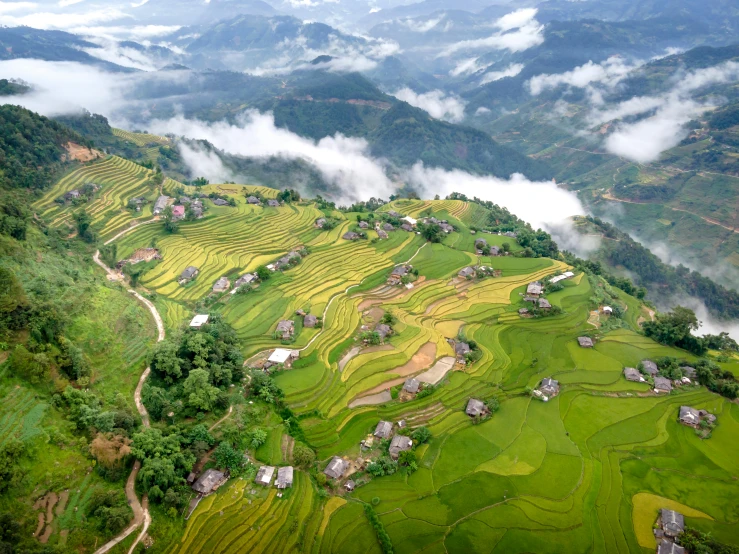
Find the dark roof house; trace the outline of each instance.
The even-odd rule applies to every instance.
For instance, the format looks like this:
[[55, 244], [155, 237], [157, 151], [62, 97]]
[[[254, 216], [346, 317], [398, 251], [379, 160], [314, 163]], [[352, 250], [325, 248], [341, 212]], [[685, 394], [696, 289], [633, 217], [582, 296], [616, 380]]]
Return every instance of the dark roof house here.
[[275, 467], [266, 465], [259, 468], [255, 478], [255, 482], [263, 486], [270, 486], [275, 471]]
[[338, 456], [334, 456], [330, 461], [324, 470], [324, 474], [325, 474], [330, 478], [336, 479], [340, 479], [344, 474], [348, 466], [347, 462]]
[[193, 490], [194, 490], [202, 495], [208, 495], [220, 486], [226, 479], [225, 475], [223, 472], [212, 469], [208, 469], [198, 478], [192, 486]]
[[487, 408], [483, 402], [477, 399], [470, 398], [466, 407], [465, 412], [469, 417], [475, 417], [484, 414], [487, 410]]
[[276, 484], [278, 489], [284, 489], [292, 487], [293, 481], [293, 466], [287, 466], [278, 468]]
[[413, 226], [407, 223], [403, 223], [400, 227], [401, 229], [405, 231], [412, 232], [413, 230]]
[[314, 314], [309, 314], [304, 317], [304, 324], [303, 322], [304, 327], [308, 328], [312, 328], [316, 326], [317, 322], [317, 318]]
[[385, 231], [392, 231], [395, 229], [393, 225], [389, 223], [385, 223], [384, 225], [383, 223], [382, 229]]
[[667, 378], [659, 376], [654, 377], [654, 390], [657, 392], [666, 392], [668, 393], [672, 391], [672, 385], [671, 381]]
[[278, 324], [276, 328], [276, 334], [281, 335], [283, 339], [291, 338], [294, 332], [294, 322], [291, 320], [281, 320]]
[[252, 195], [252, 196], [247, 197], [247, 203], [250, 204], [259, 204], [261, 203], [259, 199], [256, 197]]
[[404, 391], [411, 394], [415, 394], [419, 391], [420, 383], [417, 379], [413, 378], [408, 378], [405, 382], [403, 386]]
[[464, 357], [471, 351], [469, 344], [465, 342], [457, 342], [454, 346], [455, 354], [459, 357]]
[[458, 276], [461, 277], [465, 278], [469, 276], [472, 276], [476, 274], [476, 272], [474, 268], [470, 266], [467, 266], [458, 272]]
[[357, 233], [352, 231], [348, 231], [341, 237], [345, 240], [356, 240], [361, 237]]
[[659, 370], [655, 362], [648, 360], [642, 360], [641, 364], [644, 372], [645, 373], [651, 376], [657, 375]]
[[635, 368], [629, 367], [625, 367], [623, 371], [624, 376], [628, 381], [639, 382], [644, 382], [644, 379], [641, 373]]
[[[267, 203], [269, 207], [279, 207], [280, 205], [279, 201], [278, 201], [274, 199], [270, 199]], [[291, 468], [290, 468], [291, 470], [293, 469]]]
[[375, 327], [375, 332], [377, 332], [380, 336], [381, 340], [383, 340], [392, 332], [392, 328], [389, 325], [385, 324], [380, 324]]
[[581, 347], [586, 348], [592, 348], [593, 346], [593, 342], [591, 338], [589, 337], [578, 337], [578, 342]]
[[681, 514], [672, 510], [666, 509], [661, 509], [661, 526], [666, 536], [671, 537], [675, 537], [682, 533], [685, 527], [684, 516]]
[[541, 309], [551, 309], [552, 305], [549, 301], [541, 297], [538, 301], [538, 307]]
[[548, 396], [554, 396], [558, 394], [559, 390], [559, 381], [549, 378], [544, 378], [541, 383], [539, 389], [542, 393]]
[[374, 436], [382, 439], [388, 439], [392, 434], [393, 426], [391, 422], [385, 421], [380, 421], [377, 425], [374, 432]]
[[664, 540], [659, 543], [657, 554], [686, 554], [684, 547], [678, 545], [673, 542]]
[[212, 200], [213, 204], [217, 206], [228, 206], [229, 204], [230, 203], [226, 200], [220, 198], [216, 198]]
[[389, 454], [393, 459], [397, 459], [401, 451], [409, 451], [412, 447], [412, 441], [409, 437], [401, 435], [395, 435], [392, 440], [389, 449]]
[[189, 266], [181, 273], [180, 278], [182, 280], [187, 280], [191, 279], [196, 276], [199, 272], [198, 268], [194, 266]]

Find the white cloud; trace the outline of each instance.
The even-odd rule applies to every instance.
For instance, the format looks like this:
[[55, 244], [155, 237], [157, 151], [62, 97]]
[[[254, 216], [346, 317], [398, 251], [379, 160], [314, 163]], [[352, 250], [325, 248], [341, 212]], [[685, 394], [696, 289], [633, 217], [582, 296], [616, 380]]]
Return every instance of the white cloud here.
[[452, 70], [450, 70], [449, 75], [454, 77], [458, 76], [471, 74], [481, 70], [485, 67], [485, 66], [478, 63], [478, 58], [476, 57], [460, 60]]
[[66, 13], [36, 12], [20, 16], [4, 15], [0, 9], [0, 25], [13, 26], [27, 26], [39, 29], [49, 30], [51, 29], [75, 32], [78, 27], [110, 22], [131, 17], [117, 8], [98, 8], [89, 12], [77, 13]]
[[490, 176], [482, 176], [474, 175], [458, 170], [449, 171], [438, 168], [427, 168], [419, 161], [403, 175], [405, 181], [421, 193], [423, 197], [430, 198], [437, 194], [443, 197], [453, 192], [458, 192], [466, 195], [492, 201], [531, 224], [534, 228], [557, 229], [564, 229], [571, 224], [569, 217], [585, 213], [584, 207], [575, 194], [559, 188], [552, 181], [538, 182], [530, 181], [520, 174], [513, 174], [508, 180]]
[[444, 15], [439, 17], [427, 20], [423, 20], [412, 18], [401, 19], [397, 22], [414, 32], [419, 33], [426, 33], [435, 27], [445, 19]]
[[441, 56], [448, 56], [460, 51], [482, 49], [506, 49], [512, 52], [519, 52], [538, 45], [544, 42], [543, 32], [544, 28], [535, 18], [537, 12], [535, 8], [517, 10], [502, 17], [492, 25], [500, 30], [489, 37], [463, 41], [450, 45], [442, 52]]
[[4, 14], [16, 11], [21, 11], [35, 9], [37, 6], [37, 4], [33, 2], [4, 2], [0, 1], [0, 16]]
[[90, 41], [98, 45], [98, 47], [92, 48], [82, 48], [81, 50], [95, 57], [124, 67], [128, 67], [148, 71], [155, 71], [158, 65], [148, 56], [144, 53], [136, 49], [128, 47], [123, 47], [119, 42], [111, 40], [99, 38], [91, 38]]
[[58, 5], [61, 7], [65, 7], [77, 4], [84, 1], [85, 0], [59, 0]]
[[446, 96], [444, 92], [440, 90], [435, 90], [425, 93], [419, 94], [407, 87], [394, 92], [393, 96], [414, 106], [422, 109], [428, 113], [434, 118], [456, 123], [464, 120], [464, 109], [465, 105], [464, 101], [457, 97], [452, 95]]
[[340, 134], [325, 137], [318, 141], [302, 137], [287, 130], [276, 127], [271, 113], [261, 113], [252, 110], [245, 113], [235, 125], [224, 122], [209, 123], [177, 117], [166, 121], [153, 121], [147, 126], [152, 132], [170, 133], [195, 139], [205, 139], [218, 148], [230, 154], [262, 158], [276, 156], [288, 159], [301, 159], [315, 166], [327, 182], [340, 188], [343, 201], [374, 196], [386, 197], [395, 189], [384, 171], [382, 162], [370, 156], [367, 142], [363, 139], [346, 137]]
[[489, 108], [483, 106], [479, 106], [475, 112], [476, 117], [477, 116], [484, 115], [492, 112]]
[[85, 26], [77, 26], [69, 31], [85, 36], [99, 37], [110, 40], [130, 40], [138, 42], [144, 42], [156, 37], [172, 33], [181, 28], [180, 26], [156, 25], [139, 25], [123, 26], [119, 25], [103, 26]]
[[513, 63], [501, 71], [495, 71], [486, 73], [482, 78], [479, 85], [483, 85], [508, 77], [513, 77], [519, 74], [523, 69], [525, 65], [518, 63]]
[[613, 87], [626, 77], [631, 71], [643, 65], [642, 63], [628, 64], [619, 56], [613, 56], [598, 65], [590, 61], [567, 72], [556, 74], [541, 74], [531, 78], [528, 82], [529, 89], [532, 95], [536, 96], [545, 90], [555, 88], [561, 85], [567, 85], [579, 88], [584, 88], [595, 83], [599, 83], [609, 88]]

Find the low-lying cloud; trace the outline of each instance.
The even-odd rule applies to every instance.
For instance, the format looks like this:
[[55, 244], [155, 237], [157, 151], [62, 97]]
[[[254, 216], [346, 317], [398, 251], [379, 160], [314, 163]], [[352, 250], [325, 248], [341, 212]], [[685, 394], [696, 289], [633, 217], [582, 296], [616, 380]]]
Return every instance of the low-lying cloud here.
[[393, 96], [425, 111], [434, 118], [444, 120], [455, 123], [462, 121], [464, 117], [465, 104], [463, 100], [453, 95], [446, 95], [442, 90], [435, 90], [425, 93], [420, 94], [407, 87], [394, 92]]
[[562, 85], [584, 88], [597, 83], [603, 85], [608, 88], [612, 88], [627, 76], [633, 70], [642, 65], [641, 61], [631, 65], [619, 56], [613, 56], [598, 64], [590, 61], [583, 65], [566, 72], [557, 74], [541, 74], [529, 79], [528, 86], [531, 94], [535, 96], [548, 89], [552, 89]]
[[519, 74], [523, 69], [525, 65], [518, 63], [513, 63], [504, 69], [499, 71], [492, 71], [485, 74], [480, 81], [480, 85], [484, 85], [507, 77], [513, 77]]
[[544, 42], [543, 27], [535, 18], [538, 9], [532, 8], [526, 8], [517, 10], [502, 17], [495, 21], [492, 26], [499, 30], [489, 37], [460, 41], [449, 46], [442, 52], [440, 56], [448, 56], [460, 51], [484, 49], [508, 50], [512, 52], [519, 52], [536, 46]]

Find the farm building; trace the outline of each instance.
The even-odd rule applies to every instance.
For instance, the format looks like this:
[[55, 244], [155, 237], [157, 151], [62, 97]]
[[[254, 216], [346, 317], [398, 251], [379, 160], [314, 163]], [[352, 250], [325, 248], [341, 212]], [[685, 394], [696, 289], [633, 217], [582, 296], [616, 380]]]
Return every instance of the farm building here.
[[324, 218], [320, 218], [316, 220], [315, 225], [316, 227], [321, 228], [326, 224], [327, 220]]
[[476, 238], [474, 245], [476, 249], [480, 251], [484, 248], [488, 246], [488, 244], [486, 240], [482, 238], [478, 238], [477, 240]]
[[360, 238], [360, 236], [357, 232], [348, 231], [341, 237], [345, 240], [356, 240]]
[[317, 322], [317, 318], [314, 314], [309, 314], [304, 317], [304, 327], [309, 328], [313, 328], [316, 326]]
[[238, 288], [244, 285], [251, 284], [257, 280], [257, 275], [253, 273], [247, 273], [237, 279], [234, 283], [234, 289], [231, 293], [235, 293]]
[[209, 315], [205, 314], [198, 314], [192, 319], [190, 323], [190, 327], [198, 328], [207, 323], [209, 319]]
[[589, 337], [578, 337], [578, 342], [580, 346], [580, 347], [587, 348], [592, 348], [594, 344], [593, 345], [593, 340]]
[[278, 348], [269, 356], [268, 361], [272, 364], [288, 364], [299, 357], [299, 351], [295, 350], [286, 349]]
[[454, 346], [455, 354], [457, 356], [457, 360], [461, 362], [466, 362], [466, 356], [471, 350], [469, 344], [465, 342], [456, 342]]
[[651, 376], [657, 375], [659, 370], [656, 363], [650, 360], [642, 360], [641, 365], [642, 363], [643, 372]]
[[558, 381], [550, 378], [544, 378], [541, 383], [538, 389], [540, 391], [545, 395], [549, 397], [555, 396], [559, 393], [560, 387]]
[[167, 206], [169, 199], [169, 197], [165, 195], [161, 195], [156, 199], [153, 209], [153, 214], [156, 215], [160, 214]]
[[271, 466], [261, 466], [258, 471], [255, 478], [255, 483], [259, 484], [263, 486], [270, 486], [275, 471], [275, 467]]
[[685, 554], [686, 552], [683, 547], [678, 545], [673, 542], [667, 541], [661, 541], [657, 549], [657, 554]]
[[214, 469], [208, 469], [198, 478], [192, 486], [193, 490], [203, 496], [210, 494], [223, 484], [227, 479], [226, 475], [222, 472]]
[[281, 320], [277, 325], [275, 333], [283, 339], [289, 339], [293, 337], [294, 331], [294, 322], [291, 320]]
[[278, 489], [284, 489], [292, 487], [293, 481], [293, 476], [294, 472], [292, 466], [287, 466], [278, 468], [277, 475], [276, 485]]
[[407, 223], [404, 223], [399, 227], [403, 230], [408, 232], [412, 232], [414, 227]]
[[228, 206], [229, 204], [230, 203], [226, 200], [220, 198], [216, 198], [212, 200], [213, 204], [217, 206]]
[[399, 219], [403, 217], [402, 214], [398, 213], [397, 211], [391, 210], [388, 213], [388, 215], [394, 218], [398, 218]]
[[367, 229], [369, 228], [369, 224], [365, 221], [360, 221], [358, 224], [359, 228], [362, 229]]
[[392, 329], [389, 325], [385, 324], [380, 324], [376, 326], [375, 330], [379, 335], [382, 341], [384, 341], [386, 337], [392, 333]]
[[548, 281], [551, 283], [556, 283], [560, 281], [568, 279], [574, 276], [574, 272], [568, 271], [560, 275], [553, 277]]
[[187, 282], [197, 276], [199, 272], [198, 268], [194, 266], [189, 266], [180, 274], [180, 283]]
[[409, 437], [401, 435], [395, 435], [392, 440], [389, 449], [389, 454], [393, 459], [397, 459], [400, 453], [400, 452], [410, 450], [412, 447], [412, 441]]
[[672, 384], [670, 380], [664, 377], [658, 376], [654, 378], [654, 391], [660, 393], [662, 392], [669, 393], [672, 391]]
[[471, 417], [476, 417], [482, 415], [487, 412], [487, 408], [485, 404], [481, 401], [477, 399], [470, 398], [467, 404], [465, 411], [466, 414]]
[[441, 223], [440, 226], [443, 232], [448, 233], [446, 234], [453, 232], [455, 228], [447, 223]]
[[605, 315], [612, 315], [613, 311], [613, 308], [609, 306], [604, 306], [602, 310]]
[[639, 382], [644, 382], [645, 380], [641, 373], [635, 368], [630, 367], [626, 367], [623, 371], [624, 376], [628, 381]]
[[408, 378], [404, 383], [402, 390], [407, 393], [414, 395], [418, 392], [420, 387], [420, 383], [417, 379], [413, 378]]
[[392, 434], [393, 426], [391, 422], [385, 421], [380, 421], [377, 425], [375, 430], [373, 434], [376, 438], [385, 439], [389, 438]]
[[672, 510], [666, 509], [661, 509], [658, 524], [666, 537], [674, 538], [684, 532], [685, 525], [684, 520], [684, 516], [681, 514]]
[[518, 310], [519, 315], [521, 315], [521, 316], [529, 314], [529, 310], [526, 308], [522, 308]]
[[549, 301], [541, 297], [538, 301], [538, 305], [539, 309], [551, 309], [552, 305]]
[[252, 195], [252, 196], [247, 197], [247, 203], [252, 205], [256, 205], [261, 204], [260, 200], [256, 197]]
[[417, 220], [409, 216], [406, 216], [402, 218], [402, 222], [403, 221], [409, 225], [414, 226], [417, 224]]
[[348, 492], [352, 492], [355, 488], [356, 487], [356, 483], [352, 480], [348, 480], [345, 484], [344, 487]]
[[389, 223], [385, 223], [382, 227], [382, 230], [387, 231], [392, 231], [395, 229], [393, 225]]
[[535, 296], [537, 297], [542, 294], [543, 290], [542, 282], [536, 281], [535, 282], [529, 283], [526, 290], [526, 294], [531, 296]]
[[185, 207], [182, 205], [176, 205], [172, 207], [172, 219], [175, 220], [180, 220], [184, 218], [185, 216]]
[[324, 473], [327, 477], [335, 479], [340, 479], [344, 474], [348, 466], [347, 462], [338, 456], [334, 456], [330, 461], [326, 468], [324, 469]]
[[64, 198], [67, 200], [72, 200], [80, 198], [81, 194], [79, 190], [75, 189], [73, 189], [64, 194]]
[[499, 247], [495, 245], [489, 247], [489, 255], [492, 256], [496, 256], [500, 255], [500, 247]]
[[[269, 207], [279, 207], [280, 205], [279, 201], [278, 201], [274, 199], [270, 199], [267, 203]], [[293, 469], [291, 468], [290, 468], [291, 470]]]
[[476, 272], [474, 268], [470, 266], [467, 266], [458, 272], [458, 276], [464, 278], [475, 276]]
[[230, 281], [225, 277], [220, 277], [212, 287], [212, 291], [217, 293], [227, 291], [230, 287]]
[[377, 233], [379, 238], [382, 239], [387, 239], [388, 237], [388, 233], [383, 230], [378, 230]]
[[716, 420], [716, 416], [704, 410], [700, 410], [687, 406], [681, 406], [679, 413], [679, 421], [685, 425], [694, 426], [698, 426], [702, 420], [706, 420], [709, 423], [714, 423]]
[[696, 369], [690, 366], [681, 366], [680, 368], [684, 376], [685, 376], [693, 380], [695, 380], [697, 376], [697, 374]]

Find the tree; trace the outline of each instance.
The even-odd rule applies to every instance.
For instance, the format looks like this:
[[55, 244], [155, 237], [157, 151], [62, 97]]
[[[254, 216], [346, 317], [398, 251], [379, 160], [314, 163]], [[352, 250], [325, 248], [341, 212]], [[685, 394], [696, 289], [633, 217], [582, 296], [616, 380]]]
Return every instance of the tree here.
[[256, 270], [257, 277], [258, 277], [260, 281], [265, 281], [271, 278], [271, 274], [272, 272], [265, 266], [264, 265], [260, 265]]
[[432, 434], [430, 430], [424, 426], [420, 426], [412, 432], [411, 437], [417, 444], [423, 444], [428, 442], [432, 438]]
[[268, 437], [267, 432], [260, 428], [254, 428], [249, 433], [249, 441], [250, 447], [254, 450], [256, 450], [266, 442]]
[[214, 456], [217, 466], [221, 468], [226, 468], [232, 472], [240, 468], [244, 461], [243, 454], [239, 451], [233, 448], [229, 441], [224, 441], [219, 444], [214, 453]]
[[179, 223], [174, 217], [172, 206], [168, 206], [164, 211], [162, 215], [164, 223], [164, 227], [165, 231], [171, 234], [177, 232], [179, 228]]
[[682, 306], [676, 306], [671, 312], [664, 314], [658, 314], [654, 320], [643, 323], [643, 330], [645, 335], [663, 344], [683, 348], [698, 355], [704, 354], [706, 350], [705, 341], [690, 334], [699, 328], [700, 324], [694, 312]]
[[91, 215], [87, 214], [86, 210], [82, 209], [74, 214], [73, 217], [76, 224], [78, 236], [87, 242], [93, 242], [94, 236], [90, 229], [92, 221]]
[[220, 391], [209, 383], [209, 371], [201, 369], [193, 369], [183, 383], [183, 394], [188, 405], [200, 411], [212, 411]]
[[31, 354], [24, 346], [19, 344], [15, 348], [12, 352], [9, 359], [10, 367], [15, 374], [20, 376], [35, 384], [45, 381], [48, 377], [51, 363], [46, 353]]
[[121, 435], [112, 435], [108, 436], [100, 432], [92, 442], [90, 446], [90, 451], [100, 465], [109, 468], [119, 466], [121, 461], [131, 452], [130, 444], [131, 440]]
[[156, 344], [150, 360], [150, 366], [153, 371], [161, 376], [167, 384], [172, 384], [182, 376], [181, 363], [177, 355], [177, 347], [174, 343], [164, 339]]
[[315, 461], [316, 457], [314, 451], [307, 446], [302, 444], [296, 443], [293, 448], [293, 461], [297, 466], [302, 467], [308, 467], [312, 465]]
[[24, 444], [15, 437], [10, 437], [0, 448], [0, 493], [3, 493], [20, 482], [23, 476], [23, 472], [19, 465], [19, 460], [26, 451]]

